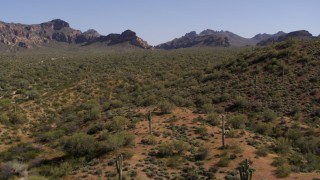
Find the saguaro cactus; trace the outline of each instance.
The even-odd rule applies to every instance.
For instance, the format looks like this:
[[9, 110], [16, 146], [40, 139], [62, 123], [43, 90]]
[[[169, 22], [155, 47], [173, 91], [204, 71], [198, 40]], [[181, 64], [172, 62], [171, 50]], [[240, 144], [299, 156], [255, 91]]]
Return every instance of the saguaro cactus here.
[[119, 179], [120, 180], [122, 180], [122, 174], [123, 162], [123, 158], [122, 154], [118, 156], [116, 160], [116, 167]]
[[147, 118], [149, 123], [149, 134], [152, 135], [152, 115], [150, 110]]
[[251, 167], [250, 169], [250, 164], [247, 158], [244, 163], [239, 167], [240, 177], [241, 180], [251, 180], [252, 178], [253, 169]]
[[225, 147], [225, 121], [224, 117], [225, 119], [224, 115], [221, 116], [222, 122], [222, 149], [226, 148]]

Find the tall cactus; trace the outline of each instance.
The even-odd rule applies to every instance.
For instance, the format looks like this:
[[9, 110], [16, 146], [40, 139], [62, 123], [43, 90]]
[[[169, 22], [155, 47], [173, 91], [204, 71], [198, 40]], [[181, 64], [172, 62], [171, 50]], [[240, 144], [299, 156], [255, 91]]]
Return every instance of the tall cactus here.
[[226, 148], [225, 147], [225, 124], [224, 115], [221, 116], [222, 122], [222, 149]]
[[254, 85], [255, 93], [257, 93], [257, 75], [255, 73], [254, 78]]
[[152, 115], [150, 110], [147, 118], [149, 123], [149, 134], [152, 135]]
[[254, 169], [250, 168], [250, 164], [247, 158], [244, 163], [239, 167], [240, 177], [241, 180], [251, 180], [252, 178], [253, 170]]
[[123, 157], [121, 153], [117, 158], [116, 161], [116, 167], [119, 179], [120, 180], [122, 180], [122, 175], [123, 161]]

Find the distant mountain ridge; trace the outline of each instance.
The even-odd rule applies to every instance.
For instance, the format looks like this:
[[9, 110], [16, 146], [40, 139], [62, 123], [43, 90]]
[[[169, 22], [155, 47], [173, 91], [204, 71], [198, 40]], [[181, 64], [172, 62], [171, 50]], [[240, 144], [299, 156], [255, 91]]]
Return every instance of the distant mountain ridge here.
[[283, 41], [289, 38], [315, 38], [309, 32], [304, 30], [300, 31], [295, 31], [290, 33], [286, 33], [282, 31], [280, 31], [274, 34], [258, 34], [251, 38], [245, 38], [231, 32], [227, 31], [216, 31], [209, 29], [203, 31], [198, 34], [194, 31], [192, 31], [179, 38], [176, 38], [171, 41], [155, 46], [156, 48], [161, 49], [174, 49], [190, 47], [216, 46], [224, 47], [233, 46], [247, 46], [262, 45], [266, 45], [273, 42], [278, 42]]
[[0, 22], [0, 42], [10, 47], [16, 46], [26, 48], [31, 48], [37, 46], [41, 46], [52, 41], [61, 42], [72, 44], [79, 44], [84, 43], [89, 44], [95, 42], [101, 42], [108, 41], [107, 45], [110, 46], [125, 42], [127, 42], [131, 45], [137, 47], [147, 49], [152, 48], [148, 43], [137, 36], [135, 32], [128, 30], [120, 34], [112, 34], [105, 36], [101, 35], [96, 31], [92, 29], [82, 33], [80, 30], [77, 30], [70, 27], [69, 23], [66, 22], [60, 19], [54, 19], [54, 20], [47, 22], [39, 24], [27, 25], [14, 23], [10, 23]]
[[270, 44], [274, 42], [279, 42], [284, 41], [291, 38], [308, 39], [316, 38], [312, 36], [312, 34], [305, 30], [301, 30], [299, 31], [295, 31], [288, 33], [282, 33], [282, 34], [278, 36], [274, 36], [263, 40], [258, 43], [256, 44], [261, 46]]

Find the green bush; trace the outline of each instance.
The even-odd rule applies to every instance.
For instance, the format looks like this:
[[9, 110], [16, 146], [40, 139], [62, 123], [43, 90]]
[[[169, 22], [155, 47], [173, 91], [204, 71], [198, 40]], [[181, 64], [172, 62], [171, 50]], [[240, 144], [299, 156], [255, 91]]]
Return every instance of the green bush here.
[[208, 157], [209, 153], [209, 148], [204, 146], [201, 146], [197, 151], [195, 155], [195, 159], [196, 161], [200, 161], [204, 160]]
[[96, 145], [97, 145], [95, 140], [94, 137], [91, 136], [83, 133], [76, 133], [69, 137], [63, 142], [63, 149], [70, 155], [75, 157], [79, 157], [88, 155], [92, 155], [96, 150]]
[[220, 159], [217, 164], [217, 166], [222, 167], [228, 167], [228, 166], [230, 162], [230, 158], [226, 156], [225, 156], [221, 158]]
[[282, 178], [289, 176], [291, 172], [291, 167], [288, 165], [280, 165], [282, 166], [278, 166], [276, 171], [277, 177]]
[[282, 156], [278, 157], [275, 157], [274, 160], [271, 165], [277, 167], [284, 165], [286, 162], [287, 164], [287, 159], [284, 157], [280, 157]]
[[270, 109], [266, 109], [263, 113], [263, 117], [265, 122], [270, 122], [274, 120], [277, 116], [275, 112], [274, 111]]
[[242, 114], [238, 115], [232, 116], [229, 118], [228, 117], [227, 123], [231, 124], [232, 127], [236, 129], [244, 128], [246, 123], [248, 122], [248, 119], [246, 115]]
[[171, 156], [173, 157], [168, 157], [167, 161], [166, 162], [167, 166], [173, 168], [177, 168], [183, 165], [185, 161], [185, 159], [183, 157], [179, 156]]
[[164, 143], [158, 146], [157, 148], [158, 152], [157, 155], [161, 157], [171, 156], [176, 155], [184, 155], [184, 152], [189, 150], [190, 146], [188, 143], [181, 141], [173, 141], [175, 142], [168, 143]]
[[11, 124], [10, 123], [10, 120], [8, 116], [7, 115], [3, 113], [4, 114], [0, 114], [0, 124], [7, 125]]
[[258, 122], [258, 123], [254, 125], [254, 131], [260, 134], [265, 135], [270, 135], [272, 132], [272, 125], [271, 125], [267, 123], [262, 122]]
[[246, 98], [241, 96], [237, 96], [235, 99], [233, 107], [234, 109], [242, 111], [249, 109], [251, 107], [250, 103]]
[[162, 101], [161, 103], [160, 101], [159, 107], [161, 111], [161, 113], [166, 114], [167, 114], [171, 113], [174, 108], [174, 105], [167, 101]]
[[112, 118], [112, 121], [107, 124], [107, 129], [110, 131], [121, 131], [126, 129], [129, 124], [129, 120], [125, 117], [121, 116], [116, 116]]
[[133, 134], [126, 132], [121, 132], [114, 134], [110, 134], [106, 132], [102, 135], [103, 142], [100, 142], [100, 148], [105, 149], [102, 151], [106, 151], [107, 152], [115, 150], [121, 147], [126, 147], [134, 145], [135, 136]]
[[267, 148], [263, 147], [259, 147], [256, 152], [257, 155], [261, 157], [266, 157], [268, 155], [269, 151]]
[[202, 108], [203, 112], [206, 113], [210, 113], [214, 111], [214, 107], [211, 103], [207, 103], [203, 105]]
[[216, 113], [210, 113], [209, 115], [208, 113], [207, 120], [207, 121], [210, 125], [215, 126], [219, 125], [221, 120], [220, 119], [218, 114]]
[[275, 151], [282, 154], [286, 154], [289, 153], [290, 148], [291, 146], [289, 141], [287, 141], [289, 140], [282, 137], [280, 137], [279, 139], [278, 137], [276, 144]]
[[17, 112], [10, 114], [9, 119], [10, 117], [10, 123], [15, 125], [20, 124], [24, 124], [22, 123], [26, 122], [26, 115], [20, 112]]
[[55, 179], [60, 178], [64, 176], [73, 169], [72, 165], [70, 163], [66, 162], [63, 163], [58, 166], [54, 167], [51, 168], [50, 172], [51, 176]]

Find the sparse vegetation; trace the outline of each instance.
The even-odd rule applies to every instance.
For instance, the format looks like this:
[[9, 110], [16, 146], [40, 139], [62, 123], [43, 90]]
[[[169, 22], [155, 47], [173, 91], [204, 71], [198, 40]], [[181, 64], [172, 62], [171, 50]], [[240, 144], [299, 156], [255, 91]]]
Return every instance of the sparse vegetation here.
[[[0, 147], [1, 179], [12, 179], [25, 176], [20, 172], [26, 170], [31, 175], [29, 179], [58, 179], [63, 177], [84, 178], [98, 177], [104, 179], [117, 177], [115, 155], [123, 154], [123, 177], [147, 177], [157, 179], [200, 178], [238, 178], [239, 174], [232, 166], [246, 158], [244, 154], [256, 155], [257, 159], [269, 161], [266, 167], [270, 168], [271, 164], [277, 168], [273, 178], [286, 177], [297, 172], [314, 173], [320, 169], [319, 160], [319, 132], [320, 114], [318, 77], [320, 46], [318, 40], [306, 41], [293, 41], [275, 43], [267, 47], [243, 48], [210, 48], [167, 51], [150, 51], [84, 55], [70, 55], [63, 58], [55, 53], [56, 59], [51, 61], [51, 55], [18, 55], [14, 57], [0, 55]], [[225, 148], [221, 148], [221, 115], [225, 115]], [[151, 129], [146, 119], [146, 115], [152, 108]], [[212, 164], [222, 168], [213, 167], [209, 169]], [[256, 172], [253, 177], [260, 173]]]

